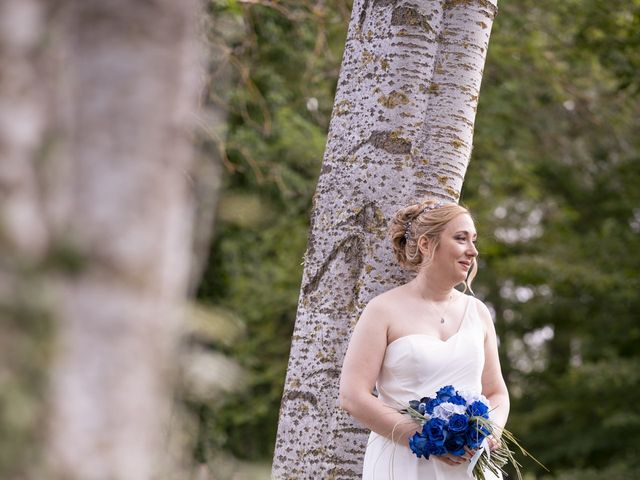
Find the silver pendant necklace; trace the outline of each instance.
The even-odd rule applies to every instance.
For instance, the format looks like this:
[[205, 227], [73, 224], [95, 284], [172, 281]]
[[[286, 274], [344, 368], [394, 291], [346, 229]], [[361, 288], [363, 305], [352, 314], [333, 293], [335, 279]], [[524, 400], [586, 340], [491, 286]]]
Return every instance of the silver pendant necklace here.
[[444, 308], [440, 314], [440, 323], [444, 325], [445, 321], [444, 315], [446, 312], [453, 297], [453, 294], [450, 294], [449, 298]]
[[445, 323], [445, 313], [446, 313], [453, 298], [454, 294], [452, 293], [451, 293], [443, 309], [439, 310], [435, 308], [435, 304], [432, 300], [427, 300], [423, 297], [422, 296], [423, 300], [427, 301], [432, 304], [437, 313], [440, 318], [440, 323], [443, 324]]

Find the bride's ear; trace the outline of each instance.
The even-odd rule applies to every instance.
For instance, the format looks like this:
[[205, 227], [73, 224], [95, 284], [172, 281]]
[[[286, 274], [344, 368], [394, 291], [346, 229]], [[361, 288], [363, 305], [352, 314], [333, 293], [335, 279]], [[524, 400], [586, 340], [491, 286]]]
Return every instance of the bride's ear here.
[[429, 258], [432, 254], [431, 250], [433, 246], [433, 242], [425, 235], [423, 235], [418, 238], [417, 247], [421, 254], [423, 258]]

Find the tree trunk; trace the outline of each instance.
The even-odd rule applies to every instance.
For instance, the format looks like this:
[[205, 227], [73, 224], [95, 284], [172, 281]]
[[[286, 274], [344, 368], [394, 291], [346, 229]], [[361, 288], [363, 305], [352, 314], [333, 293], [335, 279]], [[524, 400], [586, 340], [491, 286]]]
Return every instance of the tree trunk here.
[[0, 101], [13, 107], [0, 126], [1, 234], [3, 248], [17, 261], [1, 265], [4, 283], [15, 289], [28, 277], [39, 279], [56, 332], [54, 364], [51, 376], [48, 449], [49, 467], [39, 469], [39, 478], [90, 479], [150, 479], [159, 461], [164, 438], [163, 425], [168, 408], [177, 320], [186, 293], [191, 246], [192, 208], [186, 179], [192, 161], [189, 129], [196, 103], [196, 76], [195, 1], [70, 0], [66, 1], [11, 0], [3, 3], [1, 55], [8, 74], [0, 86]]
[[407, 280], [392, 257], [385, 231], [389, 217], [400, 207], [427, 195], [449, 201], [458, 201], [471, 150], [474, 121], [491, 26], [497, 10], [496, 2], [484, 0], [419, 1], [410, 3], [381, 0], [355, 0], [321, 174], [314, 199], [312, 221], [286, 383], [282, 403], [272, 474], [278, 479], [321, 478], [359, 478], [367, 431], [337, 407], [338, 385], [341, 365], [351, 332], [365, 304], [376, 295]]
[[50, 358], [52, 331], [46, 298], [41, 289], [41, 284], [33, 273], [34, 265], [42, 261], [48, 240], [46, 223], [41, 211], [38, 182], [35, 168], [36, 160], [44, 149], [46, 105], [41, 79], [43, 71], [39, 50], [40, 39], [44, 37], [43, 5], [37, 0], [7, 0], [0, 3], [0, 176], [0, 412], [0, 478], [14, 479], [27, 478], [29, 467], [42, 453], [41, 424], [45, 417], [45, 404], [41, 399], [46, 388], [46, 362]]

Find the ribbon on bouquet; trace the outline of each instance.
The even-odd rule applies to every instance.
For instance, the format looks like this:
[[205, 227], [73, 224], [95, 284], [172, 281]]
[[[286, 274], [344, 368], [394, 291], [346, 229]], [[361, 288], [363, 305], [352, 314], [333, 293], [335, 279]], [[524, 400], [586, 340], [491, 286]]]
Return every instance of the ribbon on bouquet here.
[[473, 473], [474, 468], [483, 452], [486, 450], [488, 459], [490, 458], [490, 449], [487, 437], [485, 438], [481, 444], [479, 448], [469, 461], [469, 465], [467, 469], [467, 473], [470, 478], [474, 478]]

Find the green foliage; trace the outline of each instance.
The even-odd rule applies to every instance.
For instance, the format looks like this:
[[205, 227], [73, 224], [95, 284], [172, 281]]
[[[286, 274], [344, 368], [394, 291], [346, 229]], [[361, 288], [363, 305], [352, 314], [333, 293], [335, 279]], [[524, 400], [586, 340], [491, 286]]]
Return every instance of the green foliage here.
[[[640, 409], [634, 400], [640, 393], [638, 377], [640, 329], [637, 322], [640, 257], [640, 158], [638, 79], [638, 1], [540, 1], [502, 2], [493, 30], [478, 111], [474, 151], [463, 193], [463, 202], [473, 209], [480, 235], [481, 269], [473, 288], [496, 312], [503, 368], [513, 395], [509, 427], [527, 449], [553, 471], [547, 475], [525, 459], [525, 469], [540, 478], [575, 479], [608, 478], [619, 480], [639, 477], [637, 446], [640, 442]], [[251, 373], [251, 394], [230, 397], [222, 408], [200, 405], [201, 433], [198, 454], [203, 460], [212, 449], [225, 448], [244, 458], [269, 458], [273, 447], [278, 411], [300, 283], [312, 193], [318, 176], [348, 17], [345, 2], [329, 1], [320, 6], [306, 2], [278, 2], [278, 8], [229, 2], [214, 4], [217, 11], [240, 17], [246, 32], [231, 46], [239, 80], [232, 93], [226, 149], [229, 161], [211, 260], [198, 295], [238, 313], [247, 322], [248, 336], [230, 351]]]
[[[482, 238], [483, 269], [477, 282], [480, 293], [495, 308], [502, 345], [503, 369], [508, 376], [512, 397], [511, 430], [552, 470], [553, 478], [635, 478], [640, 473], [637, 458], [639, 408], [632, 400], [639, 392], [637, 371], [640, 330], [636, 321], [640, 240], [638, 218], [640, 168], [637, 113], [640, 104], [622, 65], [640, 61], [640, 53], [624, 48], [607, 51], [602, 42], [586, 41], [585, 30], [606, 32], [602, 38], [624, 40], [615, 18], [637, 19], [637, 6], [630, 4], [614, 11], [598, 2], [566, 2], [520, 2], [504, 4], [494, 26], [479, 109], [474, 155], [465, 185], [464, 199], [475, 210]], [[623, 63], [612, 64], [613, 55]]]
[[228, 132], [225, 145], [228, 161], [215, 229], [216, 237], [211, 252], [211, 259], [197, 294], [200, 298], [232, 310], [246, 321], [247, 335], [227, 351], [249, 372], [250, 391], [228, 396], [222, 406], [201, 404], [191, 406], [201, 421], [196, 457], [201, 463], [214, 456], [215, 451], [224, 447], [240, 458], [271, 459], [302, 272], [302, 259], [306, 243], [311, 200], [319, 172], [346, 30], [345, 14], [349, 12], [341, 2], [329, 1], [323, 6], [293, 1], [280, 3], [272, 8], [260, 5], [233, 7], [231, 3], [213, 2], [210, 7], [215, 15], [236, 15], [245, 31], [230, 46], [237, 83], [230, 94]]

